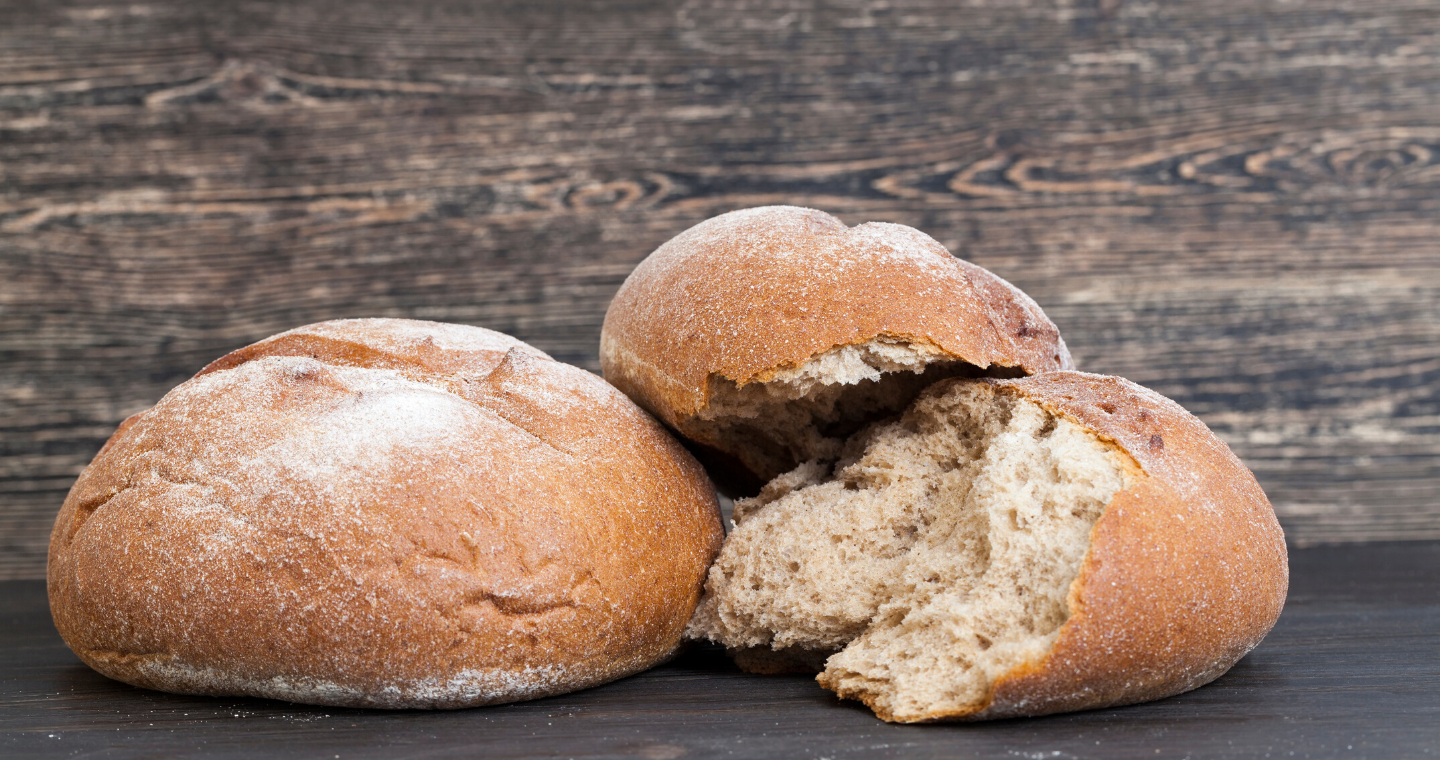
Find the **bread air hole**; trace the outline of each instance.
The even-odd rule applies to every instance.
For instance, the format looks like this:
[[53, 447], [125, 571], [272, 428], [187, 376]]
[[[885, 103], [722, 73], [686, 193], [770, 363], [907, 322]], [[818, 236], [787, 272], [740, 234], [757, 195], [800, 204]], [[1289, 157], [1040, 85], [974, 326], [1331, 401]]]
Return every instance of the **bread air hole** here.
[[1000, 387], [954, 378], [928, 388], [900, 418], [873, 426], [844, 441], [834, 464], [810, 460], [769, 482], [758, 496], [736, 502], [735, 527], [711, 573], [689, 635], [724, 643], [743, 668], [765, 672], [814, 668], [822, 684], [845, 697], [863, 700], [888, 720], [910, 721], [959, 716], [985, 707], [996, 678], [1021, 664], [1042, 659], [1070, 614], [1066, 596], [1089, 546], [1089, 532], [1108, 502], [1139, 472], [1125, 454], [1078, 425]]
[[[768, 481], [809, 460], [833, 461], [839, 457], [846, 440], [867, 425], [902, 412], [927, 386], [948, 377], [1021, 377], [1025, 373], [1017, 368], [994, 366], [984, 369], [956, 360], [936, 347], [883, 336], [859, 344], [839, 346], [817, 355], [798, 366], [775, 371], [743, 385], [721, 376], [711, 376], [708, 406], [682, 425], [684, 434], [695, 440], [718, 442], [718, 449], [732, 452], [746, 468]], [[721, 478], [739, 496], [754, 495], [755, 489]]]

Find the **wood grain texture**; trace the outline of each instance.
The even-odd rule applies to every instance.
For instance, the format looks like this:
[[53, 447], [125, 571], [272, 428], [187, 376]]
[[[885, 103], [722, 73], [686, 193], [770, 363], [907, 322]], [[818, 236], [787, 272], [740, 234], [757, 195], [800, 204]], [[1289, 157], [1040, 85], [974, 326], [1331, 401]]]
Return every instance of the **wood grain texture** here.
[[0, 577], [40, 578], [50, 523], [70, 483], [116, 424], [225, 351], [301, 323], [348, 316], [402, 316], [472, 323], [511, 333], [564, 360], [594, 369], [603, 309], [635, 262], [672, 235], [717, 212], [766, 203], [810, 204], [847, 220], [910, 223], [1032, 293], [1059, 326], [1083, 370], [1121, 374], [1173, 397], [1207, 421], [1259, 475], [1294, 544], [1440, 536], [1440, 11], [1431, 0], [1145, 2], [1122, 0], [543, 3], [527, 2], [107, 2], [0, 0], [0, 549]]
[[1097, 758], [1428, 758], [1440, 750], [1440, 541], [1321, 547], [1294, 551], [1291, 599], [1272, 634], [1227, 674], [1208, 686], [1167, 700], [1128, 707], [980, 724], [895, 725], [882, 723], [857, 703], [840, 701], [805, 676], [757, 676], [740, 673], [718, 650], [702, 649], [648, 672], [598, 688], [526, 703], [448, 712], [347, 710], [252, 699], [196, 698], [137, 689], [99, 676], [76, 660], [51, 627], [41, 581], [0, 582], [0, 754], [11, 759], [55, 757], [316, 758], [535, 757], [675, 759], [685, 758]]

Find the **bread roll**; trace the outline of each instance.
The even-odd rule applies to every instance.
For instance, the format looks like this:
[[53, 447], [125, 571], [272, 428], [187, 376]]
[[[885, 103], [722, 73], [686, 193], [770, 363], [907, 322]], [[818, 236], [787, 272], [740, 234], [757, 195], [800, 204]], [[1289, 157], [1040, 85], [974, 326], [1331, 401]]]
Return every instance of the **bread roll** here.
[[617, 294], [606, 315], [601, 340], [601, 362], [606, 379], [692, 442], [728, 491], [753, 494], [761, 484], [809, 459], [835, 457], [843, 438], [872, 418], [898, 412], [927, 384], [954, 375], [1015, 377], [1074, 366], [1056, 328], [1031, 299], [988, 271], [951, 256], [938, 242], [913, 228], [873, 222], [849, 228], [828, 213], [793, 207], [766, 207], [733, 212], [703, 222], [664, 244], [638, 266]]
[[722, 536], [714, 493], [700, 467], [660, 426], [605, 382], [499, 333], [470, 327], [398, 320], [350, 320], [318, 324], [285, 333], [225, 356], [122, 425], [76, 482], [55, 524], [48, 561], [48, 585], [55, 626], [79, 657], [102, 674], [137, 686], [190, 694], [262, 696], [317, 704], [395, 708], [457, 708], [541, 697], [603, 683], [652, 666], [674, 653]]
[[736, 525], [712, 571], [689, 635], [724, 643], [745, 669], [762, 672], [820, 668], [819, 683], [844, 697], [861, 700], [885, 720], [907, 722], [1025, 716], [1132, 703], [1174, 695], [1213, 681], [1259, 642], [1275, 623], [1287, 594], [1288, 568], [1284, 539], [1269, 502], [1250, 473], [1202, 423], [1170, 400], [1123, 379], [1060, 371], [1024, 379], [949, 379], [928, 388], [899, 419], [874, 426], [850, 439], [837, 463], [811, 462], [770, 483], [757, 498], [736, 502]]

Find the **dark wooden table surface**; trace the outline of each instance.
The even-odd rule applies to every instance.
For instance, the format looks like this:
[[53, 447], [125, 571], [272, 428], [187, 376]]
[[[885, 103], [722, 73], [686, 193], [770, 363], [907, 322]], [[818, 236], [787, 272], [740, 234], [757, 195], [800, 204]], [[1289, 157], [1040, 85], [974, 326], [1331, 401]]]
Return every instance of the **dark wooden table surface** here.
[[703, 649], [649, 672], [592, 690], [516, 705], [448, 712], [388, 712], [309, 707], [271, 701], [193, 698], [140, 690], [97, 676], [69, 652], [52, 627], [40, 581], [0, 583], [0, 757], [51, 757], [504, 758], [861, 758], [876, 757], [1056, 759], [1093, 758], [1440, 758], [1440, 542], [1405, 542], [1313, 548], [1292, 552], [1292, 585], [1288, 605], [1271, 636], [1226, 675], [1206, 688], [1151, 704], [1034, 719], [967, 725], [894, 726], [882, 723], [856, 703], [841, 703], [806, 677], [749, 676], [735, 670], [721, 652]]

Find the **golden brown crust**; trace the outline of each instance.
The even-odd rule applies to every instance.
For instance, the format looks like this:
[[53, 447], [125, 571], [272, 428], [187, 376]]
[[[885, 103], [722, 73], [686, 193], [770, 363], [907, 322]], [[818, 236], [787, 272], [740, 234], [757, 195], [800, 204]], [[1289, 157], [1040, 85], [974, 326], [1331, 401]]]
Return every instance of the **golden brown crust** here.
[[824, 212], [794, 207], [764, 207], [728, 213], [694, 226], [661, 246], [634, 270], [611, 303], [602, 331], [601, 360], [605, 377], [650, 412], [678, 429], [708, 404], [711, 377], [724, 377], [741, 386], [833, 348], [887, 337], [936, 348], [953, 359], [980, 367], [1015, 368], [1031, 374], [1073, 367], [1057, 329], [1028, 297], [988, 271], [951, 256], [939, 243], [913, 228], [872, 222], [851, 228]]
[[253, 695], [335, 705], [451, 708], [539, 697], [597, 684], [649, 667], [674, 653], [722, 536], [713, 491], [695, 461], [651, 419], [606, 383], [498, 333], [473, 328], [387, 320], [356, 320], [301, 328], [224, 357], [121, 428], [77, 481], [58, 517], [50, 549], [48, 580], [53, 617], [63, 637], [82, 659], [103, 674], [137, 685], [185, 693]]
[[1093, 528], [1091, 547], [1069, 594], [1070, 615], [1047, 657], [998, 678], [989, 704], [979, 711], [930, 715], [926, 719], [984, 719], [1045, 714], [1134, 703], [1162, 698], [1201, 686], [1219, 677], [1262, 640], [1280, 615], [1288, 588], [1288, 562], [1283, 534], [1269, 502], [1251, 473], [1204, 424], [1171, 400], [1122, 378], [1063, 372], [1016, 380], [988, 381], [1079, 422], [1125, 451], [1145, 473], [1134, 485], [1116, 495]]
[[537, 356], [549, 358], [546, 354], [510, 336], [495, 331], [463, 325], [416, 320], [375, 318], [326, 321], [303, 326], [280, 333], [232, 352], [210, 363], [196, 375], [201, 375], [235, 367], [257, 358], [268, 356], [306, 356], [334, 365], [414, 372], [484, 375], [497, 368], [510, 350], [519, 347]]

